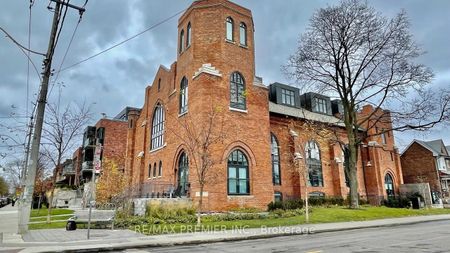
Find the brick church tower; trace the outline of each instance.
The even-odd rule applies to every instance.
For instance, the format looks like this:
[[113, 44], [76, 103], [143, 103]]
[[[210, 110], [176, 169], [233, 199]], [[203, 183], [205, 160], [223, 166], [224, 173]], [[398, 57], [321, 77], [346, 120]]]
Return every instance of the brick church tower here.
[[269, 90], [262, 83], [262, 79], [255, 76], [254, 27], [251, 11], [226, 0], [200, 0], [193, 3], [180, 18], [178, 24], [178, 33], [177, 60], [170, 68], [160, 67], [152, 85], [147, 87], [145, 102], [139, 117], [129, 117], [135, 120], [130, 125], [127, 154], [129, 171], [136, 194], [146, 198], [150, 194], [166, 194], [172, 185], [177, 195], [197, 201], [200, 193], [197, 175], [185, 145], [179, 137], [182, 128], [179, 123], [187, 118], [200, 129], [208, 119], [211, 110], [219, 110], [222, 118], [220, 122], [225, 137], [220, 142], [213, 145], [211, 159], [216, 162], [211, 171], [214, 175], [213, 179], [209, 179], [204, 191], [204, 210], [224, 210], [237, 207], [250, 206], [265, 209], [274, 196], [272, 178], [270, 143], [270, 125], [267, 99]]

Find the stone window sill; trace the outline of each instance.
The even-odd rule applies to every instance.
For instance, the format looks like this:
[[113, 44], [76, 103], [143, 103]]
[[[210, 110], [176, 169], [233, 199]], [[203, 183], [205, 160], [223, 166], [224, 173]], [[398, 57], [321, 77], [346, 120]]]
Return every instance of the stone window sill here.
[[231, 111], [234, 111], [244, 113], [248, 113], [248, 110], [244, 110], [231, 107], [229, 107], [230, 112]]

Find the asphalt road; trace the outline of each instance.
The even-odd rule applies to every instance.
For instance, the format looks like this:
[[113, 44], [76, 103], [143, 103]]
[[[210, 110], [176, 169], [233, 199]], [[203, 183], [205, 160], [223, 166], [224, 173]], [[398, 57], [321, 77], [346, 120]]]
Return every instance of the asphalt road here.
[[267, 252], [301, 252], [314, 253], [331, 252], [335, 253], [344, 252], [372, 253], [381, 252], [406, 252], [410, 253], [415, 252], [450, 252], [450, 221], [439, 221], [416, 224], [379, 228], [363, 229], [295, 236], [278, 237], [274, 238], [232, 242], [217, 243], [196, 245], [141, 249], [131, 249], [123, 251], [136, 253], [141, 252], [224, 252], [256, 252], [260, 253]]

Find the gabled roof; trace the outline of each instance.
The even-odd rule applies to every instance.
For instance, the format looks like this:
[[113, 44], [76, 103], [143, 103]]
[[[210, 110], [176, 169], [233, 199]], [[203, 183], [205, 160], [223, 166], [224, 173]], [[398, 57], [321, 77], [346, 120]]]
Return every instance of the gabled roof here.
[[450, 145], [448, 146], [446, 146], [447, 153], [450, 155]]
[[450, 146], [446, 147], [441, 139], [430, 141], [422, 141], [414, 139], [405, 149], [402, 153], [402, 155], [408, 150], [413, 143], [417, 143], [431, 152], [432, 152], [433, 156], [449, 156], [449, 150], [448, 152]]

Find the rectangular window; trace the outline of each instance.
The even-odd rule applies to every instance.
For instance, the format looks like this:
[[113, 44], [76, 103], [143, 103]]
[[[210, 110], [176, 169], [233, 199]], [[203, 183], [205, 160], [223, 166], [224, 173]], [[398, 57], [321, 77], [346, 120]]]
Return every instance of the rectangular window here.
[[326, 114], [328, 113], [327, 106], [327, 101], [325, 99], [319, 98], [314, 98], [314, 102], [315, 100], [313, 111]]
[[290, 105], [291, 106], [295, 106], [295, 92], [290, 90], [285, 89], [281, 89], [281, 100], [282, 104]]
[[283, 197], [282, 198], [282, 193], [280, 192], [275, 192], [274, 195], [274, 201], [277, 202], [282, 201]]
[[382, 130], [383, 132], [381, 135], [382, 140], [382, 144], [386, 144], [387, 143], [386, 138], [386, 132], [385, 134], [384, 130]]

